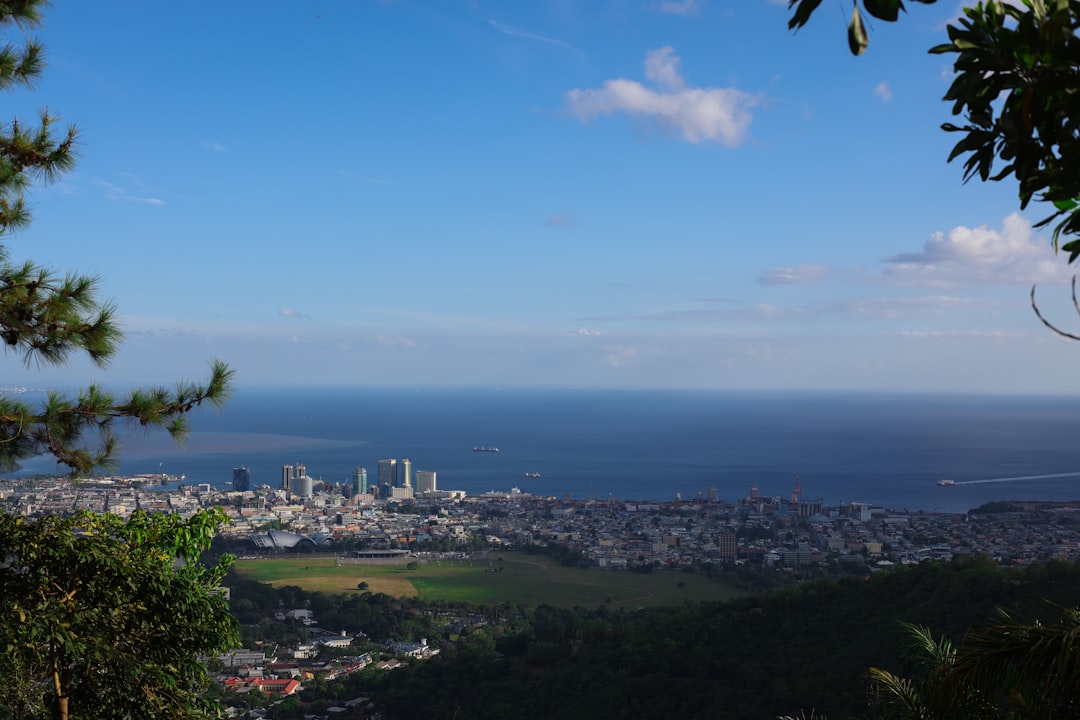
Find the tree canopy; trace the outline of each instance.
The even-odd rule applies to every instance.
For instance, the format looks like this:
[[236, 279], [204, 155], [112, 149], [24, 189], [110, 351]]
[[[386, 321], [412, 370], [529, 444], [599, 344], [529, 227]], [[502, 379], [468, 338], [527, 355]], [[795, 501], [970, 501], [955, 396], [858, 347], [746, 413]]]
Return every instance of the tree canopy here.
[[47, 516], [36, 520], [0, 514], [0, 547], [5, 551], [0, 567], [0, 671], [0, 716], [18, 718], [86, 718], [180, 718], [205, 716], [214, 706], [200, 696], [209, 682], [202, 657], [238, 646], [236, 623], [218, 586], [234, 558], [225, 555], [214, 568], [197, 562], [225, 516], [220, 509], [186, 518], [136, 511], [127, 521], [110, 514], [79, 513], [68, 517]]
[[[963, 180], [997, 181], [1016, 178], [1021, 209], [1025, 209], [1033, 198], [1051, 204], [1053, 210], [1035, 227], [1053, 226], [1053, 245], [1068, 253], [1069, 263], [1080, 257], [1080, 41], [1075, 34], [1080, 23], [1080, 0], [1021, 0], [1022, 4], [988, 0], [964, 8], [962, 16], [947, 26], [948, 41], [930, 48], [929, 53], [954, 55], [954, 79], [943, 99], [952, 104], [951, 112], [963, 122], [942, 124], [943, 130], [960, 135], [947, 160], [963, 158]], [[862, 54], [870, 43], [861, 12], [881, 20], [894, 23], [906, 9], [902, 0], [861, 0], [856, 0], [848, 30], [849, 48], [854, 55]], [[789, 0], [789, 28], [796, 31], [807, 24], [822, 0]], [[914, 0], [922, 4], [934, 4], [937, 0]]]
[[[67, 719], [69, 711], [78, 718], [172, 718], [202, 716], [212, 708], [200, 697], [208, 678], [200, 656], [235, 646], [236, 625], [217, 587], [231, 561], [229, 556], [210, 569], [196, 562], [225, 516], [219, 511], [186, 517], [135, 512], [129, 519], [89, 513], [36, 519], [0, 514], [0, 682], [0, 717]], [[112, 304], [99, 298], [97, 277], [73, 273], [62, 275], [29, 261], [11, 261], [7, 245], [14, 234], [25, 230], [32, 221], [25, 194], [36, 184], [52, 182], [74, 166], [78, 133], [74, 127], [60, 128], [60, 118], [44, 109], [32, 123], [15, 118], [0, 128], [0, 342], [27, 365], [60, 365], [82, 352], [101, 367], [107, 364], [122, 340]], [[49, 454], [76, 476], [111, 466], [117, 447], [113, 424], [123, 420], [148, 428], [164, 428], [178, 439], [186, 433], [185, 414], [204, 403], [219, 404], [228, 396], [232, 370], [215, 360], [208, 382], [135, 390], [121, 397], [92, 384], [73, 396], [53, 391], [36, 407], [12, 395], [0, 395], [0, 471], [10, 471], [29, 456]], [[23, 37], [20, 41], [0, 43], [0, 90], [31, 86], [43, 70], [44, 54], [40, 41]], [[21, 34], [39, 25], [46, 0], [0, 1], [0, 33]]]
[[[73, 126], [60, 129], [60, 117], [44, 109], [33, 123], [14, 118], [0, 129], [0, 341], [9, 352], [19, 354], [26, 365], [60, 365], [82, 352], [100, 366], [106, 366], [123, 339], [113, 304], [98, 297], [98, 277], [74, 273], [63, 275], [29, 261], [13, 262], [7, 246], [13, 234], [28, 228], [31, 218], [25, 195], [34, 184], [52, 182], [74, 166], [78, 132]], [[228, 397], [232, 372], [223, 362], [214, 361], [206, 383], [180, 382], [173, 388], [159, 387], [135, 390], [121, 397], [93, 384], [73, 395], [51, 391], [43, 403], [34, 406], [11, 395], [0, 396], [0, 473], [17, 469], [20, 461], [35, 455], [51, 454], [74, 475], [84, 475], [114, 463], [117, 442], [113, 430], [116, 421], [128, 421], [146, 428], [164, 427], [175, 439], [182, 440], [187, 431], [185, 414], [205, 403], [218, 406]], [[44, 68], [44, 50], [38, 39], [25, 38], [0, 45], [0, 90], [31, 86]], [[0, 3], [0, 33], [22, 33], [37, 26], [48, 0], [19, 0]]]

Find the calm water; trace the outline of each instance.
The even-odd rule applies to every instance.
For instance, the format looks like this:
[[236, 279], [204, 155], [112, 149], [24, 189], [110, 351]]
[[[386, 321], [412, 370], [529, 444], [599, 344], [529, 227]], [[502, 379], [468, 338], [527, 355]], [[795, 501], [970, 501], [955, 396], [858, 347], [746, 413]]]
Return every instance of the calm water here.
[[[225, 486], [235, 465], [249, 466], [254, 484], [279, 485], [281, 464], [305, 463], [311, 477], [343, 482], [355, 466], [364, 466], [374, 479], [378, 458], [410, 458], [414, 469], [437, 471], [439, 487], [476, 493], [515, 486], [539, 494], [671, 500], [678, 492], [686, 499], [715, 488], [719, 498], [730, 501], [746, 496], [754, 482], [763, 494], [789, 496], [798, 475], [804, 496], [833, 504], [855, 500], [899, 508], [961, 511], [995, 499], [1080, 500], [1080, 404], [1074, 398], [643, 391], [525, 390], [245, 390], [238, 391], [223, 412], [202, 412], [192, 417], [193, 434], [182, 450], [160, 436], [129, 438], [122, 454], [121, 473], [162, 472], [186, 475], [188, 481]], [[26, 464], [24, 472], [53, 472], [55, 465], [43, 459]], [[472, 452], [476, 445], [499, 446], [498, 454]], [[954, 479], [956, 487], [937, 487], [940, 478]], [[1075, 473], [1065, 477], [1031, 477]]]

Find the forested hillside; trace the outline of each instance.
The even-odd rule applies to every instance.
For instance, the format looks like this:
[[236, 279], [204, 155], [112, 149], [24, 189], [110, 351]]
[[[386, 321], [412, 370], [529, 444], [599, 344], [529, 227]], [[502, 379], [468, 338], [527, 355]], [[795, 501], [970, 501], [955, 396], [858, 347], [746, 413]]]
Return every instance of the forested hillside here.
[[[875, 710], [868, 702], [867, 669], [873, 665], [904, 672], [908, 639], [901, 622], [916, 623], [958, 640], [968, 628], [989, 618], [999, 606], [1029, 618], [1052, 618], [1080, 597], [1080, 568], [1060, 562], [1007, 571], [982, 557], [887, 570], [865, 579], [823, 580], [728, 603], [689, 604], [676, 608], [623, 612], [605, 609], [568, 611], [551, 608], [502, 608], [502, 619], [444, 646], [441, 656], [391, 672], [367, 672], [348, 678], [343, 688], [306, 691], [301, 699], [317, 708], [320, 696], [371, 694], [388, 720], [412, 718], [644, 718], [769, 718], [812, 710], [829, 718], [873, 717]], [[399, 601], [371, 595], [368, 602], [381, 610], [370, 617], [385, 617]], [[399, 608], [413, 625], [426, 615], [414, 600]], [[324, 612], [334, 612], [323, 595]], [[303, 599], [290, 588], [292, 602]], [[424, 623], [424, 631], [439, 632]]]

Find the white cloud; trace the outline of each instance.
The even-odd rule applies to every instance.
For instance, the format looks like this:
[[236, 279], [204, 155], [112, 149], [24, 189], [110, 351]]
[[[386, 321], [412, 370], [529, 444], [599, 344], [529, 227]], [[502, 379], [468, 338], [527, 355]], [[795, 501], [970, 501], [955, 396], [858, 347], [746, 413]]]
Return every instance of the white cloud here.
[[165, 205], [165, 201], [157, 197], [133, 195], [127, 189], [100, 179], [92, 180], [92, 183], [105, 191], [107, 197], [112, 200], [131, 202], [136, 202], [149, 205], [160, 206]]
[[887, 102], [891, 101], [893, 97], [891, 89], [888, 83], [883, 81], [876, 86], [874, 92], [877, 96], [881, 98], [883, 102]]
[[498, 22], [492, 19], [486, 20], [494, 29], [503, 34], [508, 36], [532, 40], [557, 46], [579, 55], [582, 55], [581, 51], [566, 42], [559, 39], [521, 30]]
[[747, 93], [736, 88], [687, 87], [680, 73], [680, 60], [671, 46], [648, 52], [645, 59], [646, 77], [655, 86], [651, 89], [638, 82], [620, 78], [606, 81], [600, 89], [572, 89], [565, 94], [570, 112], [585, 123], [599, 116], [622, 113], [647, 120], [660, 129], [675, 133], [690, 143], [716, 142], [729, 147], [737, 146], [745, 142], [753, 117], [750, 110], [761, 102], [762, 95]]
[[634, 362], [642, 352], [640, 348], [631, 346], [620, 345], [608, 347], [607, 365], [611, 367], [621, 367]]
[[652, 6], [653, 11], [660, 14], [687, 15], [696, 15], [700, 10], [696, 0], [662, 0]]
[[200, 141], [200, 145], [206, 148], [216, 152], [225, 152], [225, 147], [221, 144], [216, 142], [210, 141]]
[[[942, 317], [952, 310], [958, 308], [985, 305], [984, 301], [961, 298], [944, 295], [914, 297], [870, 297], [803, 305], [781, 306], [766, 304], [755, 305], [738, 314], [739, 318], [746, 321], [780, 321], [803, 320], [828, 317], [842, 317], [894, 321], [933, 317]], [[728, 317], [736, 317], [735, 312]]]
[[759, 278], [759, 283], [766, 285], [806, 285], [815, 284], [837, 273], [837, 270], [826, 265], [820, 264], [802, 264], [802, 265], [774, 268], [768, 271]]
[[305, 314], [292, 309], [284, 308], [278, 311], [280, 316], [296, 319], [309, 320], [312, 319], [310, 315]]
[[380, 345], [391, 347], [401, 347], [412, 348], [416, 347], [416, 342], [409, 338], [398, 335], [394, 336], [381, 334], [374, 337], [374, 342]]
[[1024, 285], [1067, 282], [1071, 275], [1065, 259], [1056, 255], [1048, 241], [1036, 235], [1030, 223], [1016, 212], [1003, 219], [1001, 228], [958, 226], [947, 232], [935, 232], [918, 252], [898, 254], [887, 259], [879, 271], [873, 272], [863, 269], [844, 269], [821, 264], [808, 264], [776, 267], [759, 276], [758, 283], [769, 286], [792, 285], [810, 285], [842, 275], [856, 276], [863, 282], [890, 286], [948, 288], [976, 285]]
[[584, 336], [593, 337], [598, 336], [602, 333], [597, 330], [592, 330], [585, 328], [581, 328], [571, 334], [579, 336]]
[[1015, 338], [1027, 338], [1031, 335], [1011, 332], [997, 331], [980, 331], [968, 330], [966, 331], [903, 331], [899, 334], [903, 337], [908, 337], [918, 339], [968, 338], [1010, 339]]
[[984, 225], [974, 228], [958, 226], [947, 232], [935, 232], [919, 252], [899, 254], [888, 259], [889, 267], [883, 272], [883, 278], [890, 282], [906, 285], [944, 286], [966, 283], [995, 284], [1027, 284], [1065, 281], [1070, 276], [1064, 259], [1055, 255], [1049, 242], [1036, 236], [1030, 223], [1016, 212], [1003, 219], [1001, 229], [993, 229]]

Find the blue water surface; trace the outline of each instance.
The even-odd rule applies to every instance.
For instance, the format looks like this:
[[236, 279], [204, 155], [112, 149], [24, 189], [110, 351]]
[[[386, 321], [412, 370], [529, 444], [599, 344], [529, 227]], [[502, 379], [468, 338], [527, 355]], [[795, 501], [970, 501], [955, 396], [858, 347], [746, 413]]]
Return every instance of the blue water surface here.
[[[580, 390], [414, 389], [240, 389], [222, 412], [199, 412], [191, 417], [193, 433], [181, 449], [160, 434], [126, 436], [119, 471], [126, 474], [163, 472], [225, 487], [235, 466], [249, 466], [254, 484], [279, 485], [282, 464], [303, 463], [312, 477], [343, 483], [356, 466], [365, 466], [373, 479], [380, 458], [410, 458], [414, 469], [437, 471], [438, 487], [475, 493], [517, 487], [536, 494], [628, 500], [690, 498], [715, 490], [720, 499], [731, 501], [747, 496], [755, 483], [763, 495], [790, 497], [797, 476], [804, 497], [835, 505], [850, 501], [870, 502], [892, 508], [962, 511], [993, 499], [1080, 500], [1080, 407], [1075, 398], [874, 394]], [[55, 471], [48, 458], [27, 462], [24, 473]], [[473, 452], [474, 446], [498, 446], [499, 453]], [[951, 488], [936, 485], [942, 477], [957, 481]]]

